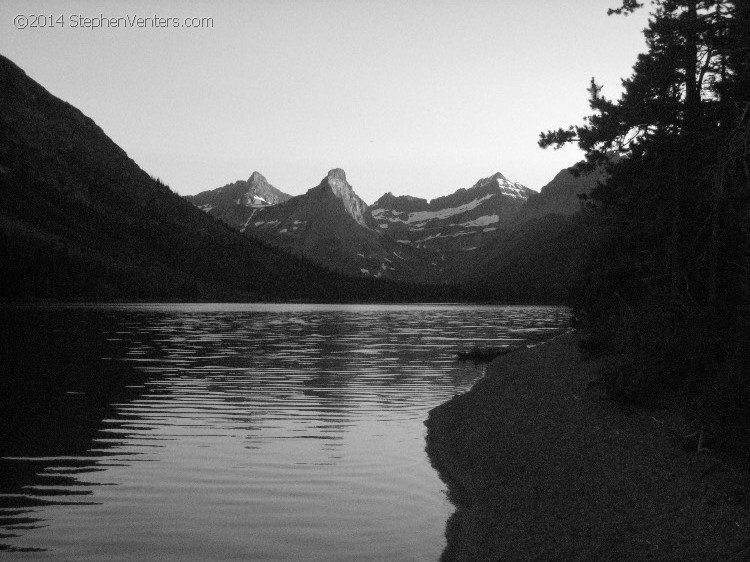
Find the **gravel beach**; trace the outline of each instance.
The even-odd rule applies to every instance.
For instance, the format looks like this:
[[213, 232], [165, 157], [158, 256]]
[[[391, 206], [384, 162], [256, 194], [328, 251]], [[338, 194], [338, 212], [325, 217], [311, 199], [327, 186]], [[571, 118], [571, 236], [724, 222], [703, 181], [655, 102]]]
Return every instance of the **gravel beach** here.
[[488, 366], [486, 375], [469, 391], [433, 409], [427, 418], [427, 451], [457, 509], [445, 526], [447, 542], [443, 560], [512, 560], [519, 559], [572, 560], [750, 560], [750, 479], [744, 469], [707, 451], [682, 450], [679, 439], [690, 432], [676, 412], [627, 409], [588, 388], [607, 359], [585, 360], [577, 351], [578, 333], [571, 331], [535, 347], [523, 349], [498, 358]]

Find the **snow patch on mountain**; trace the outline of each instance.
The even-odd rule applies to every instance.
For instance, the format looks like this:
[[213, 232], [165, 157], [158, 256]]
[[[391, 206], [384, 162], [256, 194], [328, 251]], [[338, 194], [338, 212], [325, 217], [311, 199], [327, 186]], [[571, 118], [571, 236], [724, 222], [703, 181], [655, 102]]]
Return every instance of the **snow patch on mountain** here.
[[445, 233], [440, 233], [423, 237], [417, 243], [421, 243], [428, 240], [432, 240], [442, 238], [453, 238], [475, 234], [475, 232], [467, 231], [459, 231], [461, 232]]
[[515, 182], [511, 182], [503, 177], [496, 177], [495, 175], [494, 179], [500, 192], [504, 195], [525, 200], [528, 198], [529, 192], [528, 188]]
[[499, 220], [499, 215], [495, 214], [491, 215], [482, 216], [476, 219], [469, 221], [460, 223], [456, 226], [486, 226], [493, 223], [497, 223]]
[[403, 217], [404, 213], [388, 216], [386, 209], [376, 209], [371, 212], [376, 219], [384, 219], [393, 222], [399, 222], [407, 224], [416, 229], [421, 229], [428, 222], [432, 220], [443, 220], [455, 215], [464, 213], [474, 209], [483, 203], [482, 202], [495, 196], [493, 193], [480, 198], [457, 207], [441, 209], [437, 211], [422, 211], [409, 213], [406, 217]]

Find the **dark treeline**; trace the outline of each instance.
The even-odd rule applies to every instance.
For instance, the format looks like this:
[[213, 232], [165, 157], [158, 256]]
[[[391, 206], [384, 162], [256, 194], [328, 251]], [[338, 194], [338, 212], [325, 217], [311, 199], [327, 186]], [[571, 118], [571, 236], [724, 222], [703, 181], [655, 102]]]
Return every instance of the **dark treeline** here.
[[[739, 444], [750, 453], [750, 360], [749, 281], [750, 175], [748, 160], [750, 141], [750, 3], [746, 1], [710, 0], [653, 0], [649, 26], [645, 31], [648, 51], [640, 55], [618, 101], [606, 99], [593, 78], [589, 92], [593, 112], [584, 125], [541, 134], [541, 147], [576, 142], [587, 154], [586, 169], [608, 161], [610, 178], [589, 197], [584, 219], [596, 236], [572, 296], [576, 311], [590, 333], [586, 346], [615, 353], [622, 362], [601, 380], [614, 396], [646, 404], [678, 398], [699, 430], [719, 444]], [[609, 13], [628, 14], [643, 6], [634, 0], [627, 0]]]
[[540, 304], [561, 304], [570, 302], [570, 285], [581, 276], [581, 265], [590, 233], [581, 215], [565, 216], [554, 214], [549, 214], [514, 228], [500, 231], [497, 236], [484, 246], [471, 263], [466, 268], [474, 277], [464, 288], [478, 300], [486, 299], [498, 302]]
[[[212, 260], [193, 260], [203, 272], [185, 269], [182, 263], [172, 267], [145, 257], [111, 255], [101, 247], [94, 250], [86, 249], [69, 240], [43, 241], [0, 233], [0, 269], [5, 285], [0, 301], [13, 302], [46, 301], [91, 302], [126, 301], [224, 302], [289, 301], [322, 302], [449, 302], [483, 299], [476, 292], [449, 285], [423, 285], [347, 276], [271, 247], [264, 248], [268, 255], [275, 256], [282, 265], [283, 275], [257, 278], [247, 274], [235, 283], [225, 276], [226, 268], [213, 268]], [[247, 256], [247, 249], [238, 244], [237, 253], [227, 259]]]

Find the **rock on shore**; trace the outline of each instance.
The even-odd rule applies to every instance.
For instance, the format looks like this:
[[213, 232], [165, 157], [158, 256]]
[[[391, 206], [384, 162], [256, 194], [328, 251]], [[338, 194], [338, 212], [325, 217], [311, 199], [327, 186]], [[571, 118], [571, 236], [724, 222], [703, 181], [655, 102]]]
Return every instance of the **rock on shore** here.
[[716, 559], [744, 560], [750, 558], [750, 482], [745, 471], [709, 453], [686, 452], [673, 445], [674, 437], [690, 432], [675, 412], [627, 410], [586, 387], [606, 360], [583, 360], [577, 350], [578, 333], [570, 332], [533, 348], [523, 349], [494, 360], [485, 376], [469, 391], [432, 410], [427, 421], [427, 452], [446, 485], [456, 510], [447, 523], [444, 560], [557, 559], [600, 560], [655, 559], [701, 560]]

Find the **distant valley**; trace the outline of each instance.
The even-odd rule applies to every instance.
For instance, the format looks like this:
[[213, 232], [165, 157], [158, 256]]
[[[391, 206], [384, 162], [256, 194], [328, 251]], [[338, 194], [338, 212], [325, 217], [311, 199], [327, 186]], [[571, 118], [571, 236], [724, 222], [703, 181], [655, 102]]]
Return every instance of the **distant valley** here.
[[[518, 233], [529, 232], [532, 240], [525, 236], [522, 244], [532, 246], [542, 242], [545, 235], [558, 236], [558, 229], [530, 228], [528, 223], [536, 223], [550, 216], [558, 217], [554, 224], [564, 223], [581, 208], [579, 194], [588, 194], [603, 177], [601, 172], [577, 178], [568, 170], [562, 171], [538, 193], [497, 172], [451, 194], [428, 201], [408, 195], [383, 194], [371, 207], [359, 198], [342, 169], [332, 169], [319, 184], [303, 194], [293, 197], [274, 187], [257, 170], [247, 179], [187, 198], [195, 205], [249, 236], [287, 250], [330, 268], [347, 274], [412, 282], [479, 284], [492, 277], [494, 268], [507, 265], [495, 248], [519, 245]], [[493, 264], [487, 264], [487, 255], [493, 255]]]

